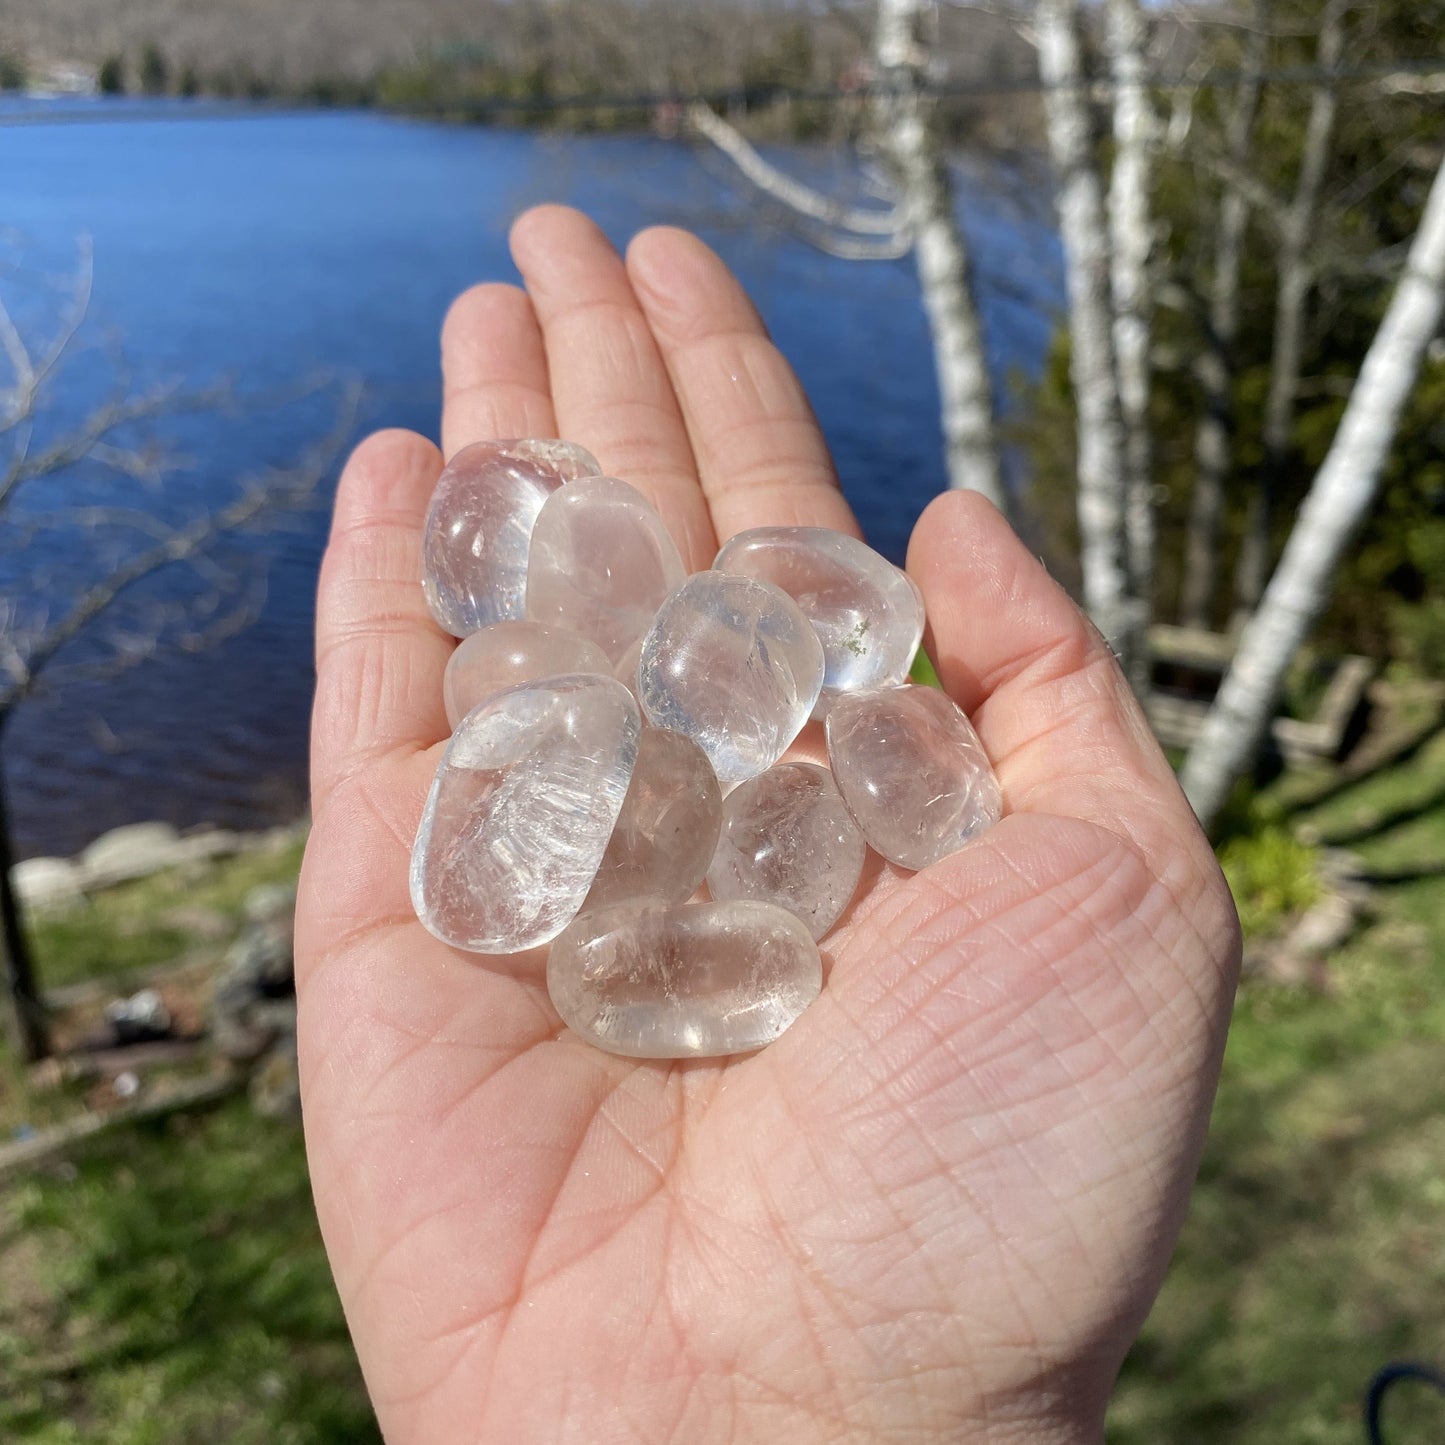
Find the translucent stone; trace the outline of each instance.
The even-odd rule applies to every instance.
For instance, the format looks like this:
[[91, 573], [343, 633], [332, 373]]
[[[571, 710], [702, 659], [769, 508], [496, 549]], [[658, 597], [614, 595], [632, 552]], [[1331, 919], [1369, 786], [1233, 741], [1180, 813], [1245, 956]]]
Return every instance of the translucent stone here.
[[828, 712], [826, 727], [829, 757], [840, 791], [868, 843], [886, 858], [909, 869], [921, 869], [960, 849], [969, 839], [998, 820], [1002, 811], [1002, 793], [986, 754], [969, 720], [953, 701], [936, 688], [910, 685], [889, 690], [838, 697]]
[[412, 858], [410, 882], [413, 903], [423, 924], [442, 941], [470, 951], [498, 954], [517, 952], [553, 939], [576, 915], [593, 881], [624, 800], [636, 759], [641, 722], [635, 702], [622, 686], [610, 677], [573, 675], [509, 689], [468, 714], [444, 751], [421, 822]]
[[628, 688], [634, 697], [638, 697], [638, 672], [643, 638], [639, 638], [623, 655], [614, 668], [613, 675]]
[[477, 443], [458, 452], [440, 476], [426, 518], [423, 541], [423, 586], [432, 615], [443, 628], [461, 638], [491, 623], [524, 616], [528, 554], [533, 525], [547, 497], [565, 483], [601, 471], [589, 453], [570, 443], [553, 440], [516, 440]]
[[659, 514], [640, 492], [619, 479], [600, 477], [584, 478], [551, 494], [544, 502], [532, 533], [526, 592], [526, 613], [530, 619], [570, 629], [593, 640], [615, 664], [649, 627], [662, 601], [687, 575], [680, 555]]
[[867, 848], [828, 770], [808, 763], [784, 763], [738, 785], [724, 800], [721, 835], [706, 877], [713, 899], [751, 899], [778, 905], [795, 914], [818, 940], [833, 928], [858, 887]]
[[753, 577], [777, 586], [793, 598], [816, 631], [823, 648], [825, 703], [835, 694], [895, 686], [904, 682], [922, 637], [924, 618], [921, 594], [907, 575], [859, 540], [828, 529], [807, 527], [766, 527], [739, 533], [723, 546], [712, 565], [716, 570]]
[[690, 897], [704, 878], [718, 838], [722, 811], [720, 786], [705, 755], [695, 743], [678, 733], [648, 726], [641, 733], [634, 772], [618, 819], [585, 905], [588, 910], [644, 898], [663, 904], [681, 903]]
[[816, 635], [794, 602], [785, 593], [765, 582], [712, 570], [691, 576], [665, 600], [643, 642], [640, 658], [638, 695], [651, 722], [692, 737], [708, 756], [719, 779], [726, 784], [753, 776], [775, 763], [805, 724], [818, 698], [823, 674], [823, 652]]
[[749, 900], [640, 909], [626, 905], [581, 915], [552, 945], [547, 972], [548, 991], [565, 1024], [586, 1041], [613, 1054], [659, 1059], [721, 1056], [755, 1050], [777, 1039], [820, 992], [822, 977], [818, 949], [801, 921], [783, 909]]
[[573, 632], [523, 620], [510, 620], [491, 624], [463, 639], [448, 661], [443, 684], [444, 700], [449, 726], [453, 729], [474, 706], [506, 688], [552, 676], [570, 673], [611, 675], [612, 665], [598, 646]]

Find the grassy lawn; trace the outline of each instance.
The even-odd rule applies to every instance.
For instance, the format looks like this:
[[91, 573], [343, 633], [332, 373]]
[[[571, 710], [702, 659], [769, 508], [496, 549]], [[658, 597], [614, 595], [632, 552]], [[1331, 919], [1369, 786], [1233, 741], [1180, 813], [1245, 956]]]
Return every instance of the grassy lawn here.
[[243, 1098], [223, 1108], [117, 1133], [84, 1152], [74, 1167], [36, 1177], [0, 1196], [0, 1437], [54, 1445], [174, 1445], [178, 1442], [226, 1442], [230, 1445], [360, 1445], [379, 1439], [356, 1366], [314, 1219], [299, 1130], [256, 1118]]
[[[1249, 982], [1241, 993], [1213, 1129], [1187, 1228], [1167, 1286], [1120, 1380], [1108, 1431], [1114, 1445], [1361, 1445], [1360, 1398], [1375, 1369], [1402, 1356], [1445, 1364], [1445, 731], [1439, 731], [1389, 768], [1310, 803], [1311, 779], [1286, 778], [1266, 801], [1292, 829], [1363, 856], [1377, 886], [1378, 912], [1331, 964], [1326, 992]], [[0, 1439], [56, 1445], [165, 1445], [182, 1440], [328, 1445], [377, 1439], [316, 1231], [298, 1132], [257, 1118], [241, 1098], [223, 1107], [107, 1136], [65, 1165], [0, 1193]], [[78, 918], [41, 920], [34, 929], [45, 976], [52, 985], [181, 952], [194, 943], [184, 925], [202, 907], [234, 921], [248, 888], [295, 872], [296, 852], [231, 859], [202, 876], [153, 879], [102, 895]], [[1417, 1387], [1403, 1387], [1386, 1411], [1390, 1445], [1438, 1445], [1445, 1437], [1445, 1403]], [[1269, 886], [1297, 902], [1309, 892], [1284, 841], [1272, 883], [1231, 862], [1251, 920], [1270, 912]]]
[[[1291, 806], [1291, 819], [1325, 844], [1348, 848], [1365, 858], [1379, 889], [1379, 913], [1330, 964], [1331, 989], [1322, 994], [1251, 982], [1241, 991], [1211, 1135], [1187, 1227], [1167, 1285], [1124, 1371], [1111, 1414], [1109, 1440], [1119, 1445], [1236, 1441], [1236, 1445], [1361, 1445], [1360, 1401], [1372, 1373], [1389, 1360], [1405, 1356], [1445, 1366], [1445, 732], [1436, 732], [1412, 757], [1313, 806]], [[1419, 1387], [1404, 1386], [1386, 1407], [1390, 1445], [1436, 1445], [1445, 1438], [1445, 1402]], [[1286, 803], [1298, 779], [1277, 789]]]

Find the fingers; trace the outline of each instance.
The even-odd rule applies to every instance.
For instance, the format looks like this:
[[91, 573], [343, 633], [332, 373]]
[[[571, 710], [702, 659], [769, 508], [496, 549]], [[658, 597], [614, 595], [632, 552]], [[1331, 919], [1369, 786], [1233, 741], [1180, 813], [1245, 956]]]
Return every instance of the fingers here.
[[424, 747], [447, 735], [441, 678], [454, 644], [431, 620], [421, 589], [421, 535], [425, 512], [443, 463], [437, 450], [427, 439], [405, 431], [386, 431], [369, 437], [352, 453], [339, 481], [331, 535], [319, 578], [316, 627], [317, 683], [313, 715], [311, 772], [314, 813], [318, 813], [339, 782], [382, 754]]
[[1010, 811], [1041, 811], [1088, 819], [1137, 839], [1161, 819], [1201, 843], [1192, 814], [1134, 696], [1102, 638], [990, 503], [973, 493], [954, 492], [935, 499], [921, 517], [910, 543], [907, 567], [924, 592], [933, 640], [932, 650], [944, 685], [971, 717], [1000, 775]]
[[600, 230], [581, 213], [559, 206], [541, 206], [525, 213], [512, 229], [512, 252], [525, 280], [543, 334], [557, 421], [562, 436], [592, 450], [605, 470], [640, 488], [659, 509], [691, 570], [709, 566], [717, 547], [695, 469], [691, 446], [668, 374], [619, 256]]
[[670, 227], [641, 232], [629, 248], [626, 268], [676, 390], [719, 539], [758, 525], [812, 525], [858, 534], [858, 525], [841, 493], [824, 438], [795, 374], [771, 340], [744, 290], [716, 254], [691, 234]]
[[520, 288], [496, 282], [473, 287], [458, 297], [449, 310], [441, 333], [444, 394], [442, 437], [446, 457], [479, 440], [558, 436], [549, 384], [548, 369], [542, 333], [530, 300]]

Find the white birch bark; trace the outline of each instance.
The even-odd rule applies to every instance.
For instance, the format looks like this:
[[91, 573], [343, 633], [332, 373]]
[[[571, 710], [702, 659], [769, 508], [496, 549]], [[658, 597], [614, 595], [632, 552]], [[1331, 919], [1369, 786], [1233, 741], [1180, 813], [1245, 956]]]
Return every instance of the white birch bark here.
[[1155, 126], [1146, 84], [1145, 55], [1147, 26], [1139, 0], [1108, 0], [1107, 46], [1114, 89], [1113, 112], [1114, 155], [1108, 200], [1115, 344], [1126, 472], [1126, 540], [1132, 591], [1143, 600], [1152, 597], [1155, 557], [1152, 450], [1149, 417], [1151, 383], [1152, 305], [1148, 272], [1152, 242], [1150, 200], [1152, 148]]
[[912, 237], [916, 270], [932, 337], [950, 488], [980, 491], [1007, 512], [995, 423], [995, 404], [968, 248], [957, 221], [946, 162], [931, 123], [931, 105], [926, 94], [928, 53], [919, 28], [929, 5], [923, 0], [880, 0], [874, 52], [879, 82], [877, 104], [880, 138], [896, 173], [907, 232]]
[[1130, 581], [1126, 543], [1126, 478], [1123, 423], [1118, 389], [1111, 306], [1109, 238], [1102, 181], [1096, 163], [1088, 107], [1078, 0], [1040, 0], [1036, 23], [1050, 150], [1057, 177], [1057, 204], [1065, 255], [1071, 343], [1071, 374], [1077, 411], [1077, 497], [1085, 605], [1131, 676], [1137, 676], [1143, 652], [1146, 617]]
[[[1251, 502], [1237, 571], [1235, 606], [1238, 611], [1252, 610], [1259, 600], [1270, 570], [1273, 500], [1291, 449], [1303, 354], [1306, 306], [1313, 282], [1308, 257], [1338, 109], [1337, 82], [1328, 74], [1313, 86], [1299, 173], [1293, 197], [1279, 219], [1277, 297], [1270, 376], [1263, 427], [1264, 461]], [[1353, 0], [1328, 0], [1320, 20], [1316, 64], [1325, 73], [1339, 67], [1344, 41], [1344, 16]]]
[[[1185, 540], [1179, 616], [1184, 626], [1208, 627], [1218, 582], [1219, 534], [1226, 482], [1234, 462], [1233, 356], [1239, 329], [1241, 264], [1250, 206], [1238, 181], [1226, 179], [1220, 201], [1209, 309], [1210, 335], [1195, 370], [1203, 393], [1203, 406], [1194, 441], [1195, 473]], [[1239, 175], [1247, 165], [1267, 50], [1264, 0], [1255, 0], [1241, 74], [1226, 123], [1225, 148], [1231, 175]]]
[[1373, 501], [1404, 408], [1445, 310], [1445, 166], [1443, 162], [1433, 183], [1405, 269], [1365, 359], [1334, 440], [1302, 506], [1279, 565], [1244, 632], [1237, 653], [1182, 772], [1183, 787], [1206, 828], [1216, 820], [1233, 784], [1251, 765], [1278, 703], [1288, 666], [1329, 601], [1331, 579], [1346, 546]]

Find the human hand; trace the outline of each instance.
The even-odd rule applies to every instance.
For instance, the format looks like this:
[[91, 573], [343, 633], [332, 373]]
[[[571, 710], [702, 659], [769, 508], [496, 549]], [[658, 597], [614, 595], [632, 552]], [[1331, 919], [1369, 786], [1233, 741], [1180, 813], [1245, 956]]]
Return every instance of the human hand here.
[[[907, 562], [927, 601], [933, 658], [996, 762], [1008, 816], [961, 852], [915, 876], [883, 864], [825, 943], [825, 991], [780, 1040], [757, 1055], [711, 1062], [639, 1063], [598, 1053], [563, 1030], [544, 992], [542, 955], [494, 961], [452, 950], [421, 929], [408, 896], [408, 854], [445, 736], [441, 676], [454, 642], [430, 621], [419, 586], [421, 521], [443, 459], [422, 437], [391, 431], [365, 441], [345, 468], [320, 586], [312, 776], [314, 813], [296, 925], [304, 1118], [318, 1216], [380, 1425], [393, 1445], [658, 1442], [1073, 1441], [1098, 1439], [1115, 1371], [1157, 1291], [1186, 1202], [1215, 1085], [1239, 956], [1236, 916], [1211, 852], [1104, 643], [987, 502], [966, 493], [937, 498], [914, 531]], [[652, 497], [693, 569], [708, 566], [719, 539], [756, 524], [810, 524], [857, 532], [806, 399], [735, 280], [701, 242], [674, 230], [644, 232], [623, 261], [582, 215], [550, 206], [520, 219], [512, 245], [528, 289], [482, 285], [456, 303], [443, 331], [446, 453], [485, 437], [563, 435]]]

